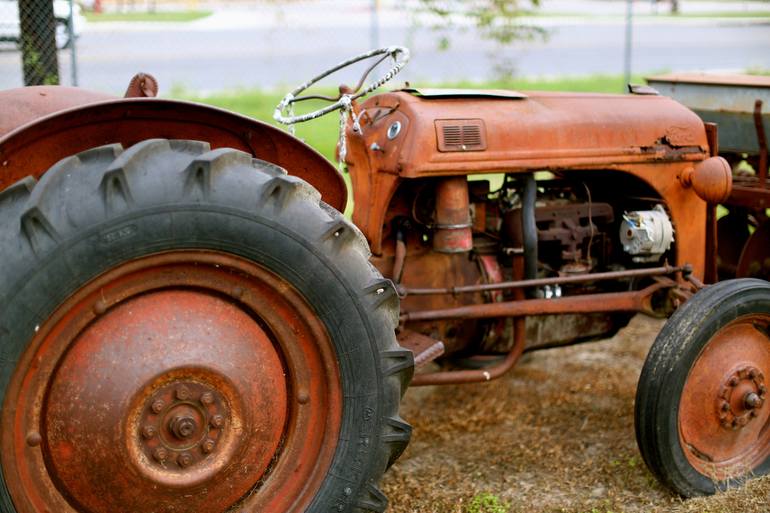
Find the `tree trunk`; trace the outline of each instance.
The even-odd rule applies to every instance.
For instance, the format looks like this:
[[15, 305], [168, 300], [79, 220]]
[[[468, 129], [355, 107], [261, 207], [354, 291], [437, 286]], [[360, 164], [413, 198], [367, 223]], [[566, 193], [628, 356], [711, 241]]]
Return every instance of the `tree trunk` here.
[[21, 35], [22, 65], [25, 85], [59, 84], [59, 79], [56, 42], [56, 24], [54, 16], [52, 0], [18, 0]]

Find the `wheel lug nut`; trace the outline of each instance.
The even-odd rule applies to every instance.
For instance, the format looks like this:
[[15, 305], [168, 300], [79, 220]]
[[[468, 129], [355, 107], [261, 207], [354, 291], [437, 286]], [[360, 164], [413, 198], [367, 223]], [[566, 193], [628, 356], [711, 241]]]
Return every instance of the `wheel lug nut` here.
[[156, 428], [152, 425], [145, 425], [142, 429], [142, 436], [147, 439], [149, 439], [153, 438], [156, 434]]
[[167, 458], [168, 454], [167, 450], [163, 447], [159, 447], [155, 449], [153, 453], [153, 457], [159, 462], [164, 462]]
[[736, 377], [734, 376], [732, 377], [731, 377], [728, 383], [731, 387], [734, 387], [738, 385], [739, 381], [740, 380]]
[[763, 396], [766, 394], [767, 390], [766, 386], [764, 385], [760, 385], [758, 388], [758, 395], [762, 397]]
[[755, 369], [751, 369], [748, 374], [748, 377], [753, 380], [754, 379], [757, 377], [757, 372]]
[[721, 410], [725, 412], [729, 411], [730, 410], [730, 406], [728, 402], [724, 401], [721, 405]]
[[213, 394], [210, 392], [206, 392], [202, 394], [200, 398], [200, 402], [204, 405], [208, 405], [212, 403], [213, 403]]
[[212, 452], [214, 448], [216, 442], [212, 439], [205, 439], [201, 446], [201, 450], [204, 454], [208, 454]]
[[190, 391], [186, 386], [182, 385], [183, 386], [178, 387], [176, 391], [176, 396], [178, 400], [184, 401], [190, 398]]
[[217, 415], [212, 416], [210, 422], [213, 427], [218, 428], [222, 427], [224, 423], [224, 419], [221, 415], [217, 414]]
[[165, 406], [165, 402], [161, 399], [157, 399], [152, 403], [151, 408], [153, 412], [157, 414], [161, 412]]
[[186, 467], [192, 464], [193, 460], [193, 459], [192, 455], [186, 452], [180, 454], [177, 459], [177, 464], [181, 467]]

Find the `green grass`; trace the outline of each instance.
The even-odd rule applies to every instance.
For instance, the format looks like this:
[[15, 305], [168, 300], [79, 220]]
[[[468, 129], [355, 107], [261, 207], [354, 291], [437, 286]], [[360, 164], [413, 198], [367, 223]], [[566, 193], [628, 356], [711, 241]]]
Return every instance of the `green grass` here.
[[[507, 81], [494, 81], [478, 83], [464, 81], [438, 84], [419, 84], [419, 86], [483, 89], [501, 89], [617, 93], [623, 90], [623, 77], [618, 75], [592, 75], [583, 77], [567, 77], [556, 79], [518, 79]], [[200, 96], [177, 87], [170, 92], [172, 97], [206, 103], [276, 125], [272, 118], [274, 108], [283, 96], [283, 92], [255, 90], [236, 90]], [[333, 161], [335, 148], [338, 138], [339, 114], [335, 112], [315, 120], [296, 125], [296, 135], [323, 154], [328, 159]], [[297, 113], [305, 112], [328, 104], [321, 102], [304, 102], [308, 104], [297, 107]], [[641, 76], [634, 76], [632, 82], [637, 83], [644, 83]], [[330, 90], [320, 89], [320, 94], [335, 94]]]
[[466, 513], [508, 513], [510, 506], [496, 495], [487, 492], [475, 495], [466, 509]]
[[204, 18], [212, 15], [211, 11], [164, 11], [160, 12], [138, 12], [116, 13], [103, 13], [85, 12], [84, 15], [88, 22], [184, 22], [188, 22]]

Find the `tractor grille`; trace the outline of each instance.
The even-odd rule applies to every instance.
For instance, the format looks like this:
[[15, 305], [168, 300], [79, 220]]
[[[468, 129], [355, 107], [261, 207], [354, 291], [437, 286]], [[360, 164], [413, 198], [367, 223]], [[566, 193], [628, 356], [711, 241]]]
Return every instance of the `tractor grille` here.
[[485, 135], [484, 124], [481, 119], [463, 119], [459, 120], [436, 120], [435, 123], [437, 134], [439, 152], [445, 152], [474, 151], [482, 151], [486, 149], [486, 139]]

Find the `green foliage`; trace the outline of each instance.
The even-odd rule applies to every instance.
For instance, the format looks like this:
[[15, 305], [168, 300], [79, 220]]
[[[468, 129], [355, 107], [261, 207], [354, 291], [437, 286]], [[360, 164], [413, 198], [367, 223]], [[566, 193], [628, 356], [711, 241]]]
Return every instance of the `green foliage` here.
[[34, 45], [24, 42], [23, 45], [23, 64], [26, 80], [31, 81], [27, 85], [59, 85], [59, 78], [57, 73], [47, 71], [48, 65], [43, 61], [39, 52], [35, 49]]
[[496, 495], [484, 492], [473, 497], [473, 498], [466, 508], [465, 513], [508, 513], [510, 506], [507, 502], [505, 502]]
[[439, 46], [444, 50], [450, 46], [449, 32], [461, 29], [469, 24], [475, 27], [481, 36], [504, 45], [519, 40], [529, 40], [545, 36], [546, 32], [540, 27], [524, 22], [521, 18], [532, 14], [540, 4], [540, 0], [420, 0], [421, 5], [420, 10], [435, 16], [438, 20], [434, 28], [440, 32]]
[[212, 11], [157, 11], [155, 12], [104, 12], [100, 13], [90, 12], [85, 12], [84, 15], [88, 22], [188, 22], [200, 19], [211, 15]]

